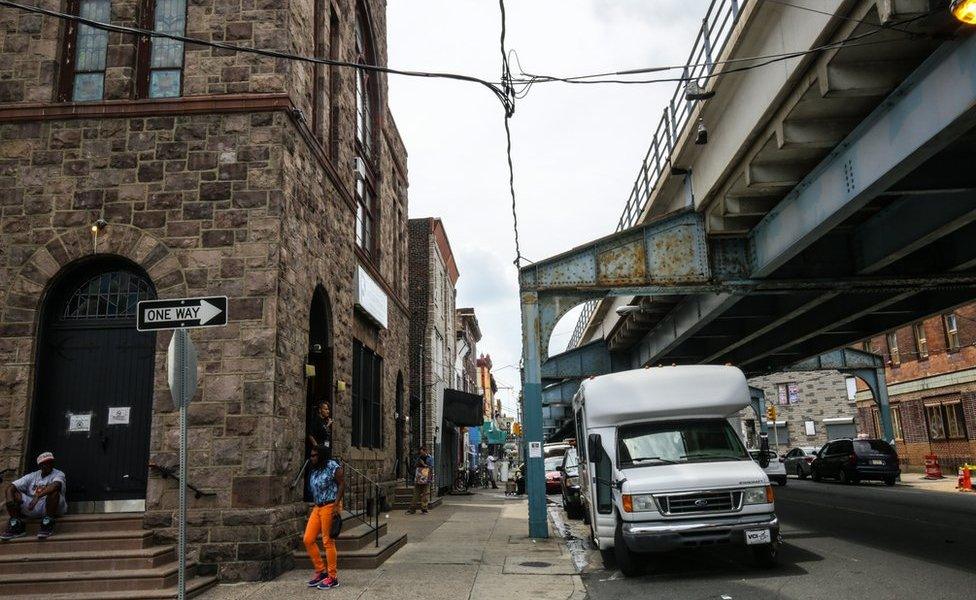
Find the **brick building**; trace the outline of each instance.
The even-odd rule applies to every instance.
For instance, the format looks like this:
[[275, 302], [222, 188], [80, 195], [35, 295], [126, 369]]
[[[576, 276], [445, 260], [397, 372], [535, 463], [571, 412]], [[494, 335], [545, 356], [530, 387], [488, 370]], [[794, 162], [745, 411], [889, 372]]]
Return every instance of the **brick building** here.
[[[783, 453], [794, 447], [818, 447], [832, 439], [851, 437], [855, 434], [856, 409], [851, 378], [837, 371], [778, 372], [750, 379], [748, 384], [763, 390], [768, 405], [775, 405], [777, 410], [776, 429], [771, 421], [767, 420], [770, 448], [775, 450], [777, 438], [779, 443], [778, 452]], [[749, 447], [758, 447], [756, 417], [753, 409], [749, 408], [740, 413]]]
[[[335, 453], [378, 480], [389, 480], [406, 442], [394, 415], [401, 414], [407, 375], [406, 153], [388, 108], [385, 76], [164, 40], [142, 39], [2, 7], [0, 14], [0, 451], [0, 467], [23, 471], [41, 449], [53, 449], [69, 478], [69, 499], [77, 509], [144, 511], [143, 523], [161, 540], [173, 539], [177, 485], [146, 468], [149, 461], [171, 466], [176, 462], [177, 418], [166, 383], [166, 349], [171, 335], [135, 333], [133, 315], [137, 299], [219, 295], [230, 297], [230, 324], [191, 333], [200, 351], [200, 387], [190, 410], [189, 481], [214, 495], [190, 500], [189, 540], [202, 571], [229, 580], [268, 579], [288, 568], [305, 512], [300, 490], [289, 485], [304, 460], [307, 411], [322, 400], [333, 404]], [[222, 2], [215, 0], [43, 0], [36, 4], [122, 25], [134, 25], [253, 47], [386, 65], [385, 2], [376, 0]], [[107, 424], [108, 407], [128, 407], [126, 423]]]
[[456, 331], [456, 288], [459, 272], [443, 223], [439, 218], [409, 219], [409, 273], [410, 291], [411, 431], [410, 454], [414, 453], [424, 444], [435, 458], [435, 472], [439, 488], [449, 486], [452, 482], [460, 444], [458, 427], [444, 420], [444, 395], [446, 390], [455, 389]]
[[[903, 468], [918, 470], [924, 468], [924, 456], [930, 452], [939, 456], [945, 470], [953, 474], [955, 465], [976, 459], [976, 303], [957, 308], [952, 312], [926, 319], [872, 338], [863, 343], [862, 349], [882, 355], [886, 364], [886, 375], [896, 446]], [[872, 436], [882, 436], [877, 409], [869, 391], [862, 384], [856, 396], [862, 432]]]
[[472, 393], [479, 393], [477, 365], [477, 344], [482, 338], [480, 327], [474, 308], [458, 308], [456, 312], [456, 331], [457, 338], [455, 364], [455, 388], [462, 391]]

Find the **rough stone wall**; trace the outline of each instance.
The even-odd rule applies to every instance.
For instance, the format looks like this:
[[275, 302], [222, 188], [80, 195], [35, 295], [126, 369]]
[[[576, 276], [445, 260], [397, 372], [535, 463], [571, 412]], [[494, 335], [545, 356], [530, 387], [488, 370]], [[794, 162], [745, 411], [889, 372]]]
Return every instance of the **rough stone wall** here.
[[[781, 439], [781, 451], [796, 446], [818, 446], [828, 442], [827, 429], [822, 419], [855, 416], [855, 405], [848, 400], [845, 374], [835, 371], [778, 373], [749, 379], [749, 385], [763, 389], [766, 398], [767, 406], [775, 402], [778, 413], [777, 420], [786, 420], [789, 434], [789, 445]], [[799, 403], [779, 406], [777, 384], [797, 383], [799, 387]], [[740, 417], [744, 420], [757, 418], [751, 407], [739, 412]], [[806, 435], [805, 421], [814, 421], [816, 434], [812, 436]], [[774, 438], [770, 432], [770, 446], [774, 445]]]
[[[54, 100], [58, 84], [59, 64], [64, 24], [56, 19], [5, 8], [0, 14], [0, 102], [49, 102]], [[289, 49], [288, 2], [280, 0], [258, 0], [235, 2], [201, 0], [188, 2], [187, 36], [213, 41], [224, 41], [246, 47], [280, 50]], [[183, 96], [216, 94], [284, 92], [291, 63], [287, 61], [202, 46], [185, 47]], [[133, 36], [110, 31], [106, 59], [105, 100], [117, 100], [133, 98], [136, 54]], [[113, 0], [111, 4], [111, 23], [129, 27], [140, 24], [139, 0]], [[64, 9], [62, 0], [43, 0], [32, 4], [54, 10]]]
[[[217, 495], [190, 500], [189, 539], [204, 572], [218, 572], [224, 581], [267, 579], [288, 568], [305, 512], [299, 493], [287, 486], [302, 461], [305, 400], [303, 366], [307, 350], [309, 306], [316, 283], [325, 286], [332, 304], [336, 379], [351, 383], [351, 339], [359, 336], [383, 357], [384, 448], [366, 451], [349, 447], [350, 390], [336, 396], [336, 441], [339, 454], [379, 482], [392, 474], [396, 378], [410, 376], [407, 361], [406, 273], [390, 286], [389, 329], [378, 332], [354, 316], [352, 280], [358, 263], [365, 260], [382, 286], [394, 272], [396, 228], [386, 217], [398, 201], [406, 215], [406, 197], [393, 193], [397, 174], [405, 188], [406, 153], [386, 109], [383, 82], [377, 146], [378, 254], [371, 262], [356, 255], [351, 197], [354, 122], [352, 77], [339, 77], [329, 108], [336, 117], [338, 159], [326, 167], [328, 152], [316, 146], [302, 124], [281, 111], [198, 114], [35, 121], [0, 124], [0, 460], [0, 467], [22, 468], [32, 391], [34, 346], [42, 295], [61, 267], [93, 251], [88, 226], [101, 216], [110, 222], [96, 250], [129, 258], [148, 272], [161, 298], [219, 294], [231, 297], [229, 326], [193, 332], [200, 354], [201, 386], [190, 410], [190, 482]], [[0, 10], [0, 107], [17, 102], [51, 102], [55, 97], [61, 26], [56, 20]], [[299, 2], [240, 1], [189, 1], [188, 36], [287, 50], [311, 32], [291, 17]], [[304, 83], [290, 78], [295, 63], [201, 47], [186, 47], [184, 96], [291, 91], [292, 101], [300, 105]], [[160, 333], [157, 346], [150, 458], [159, 464], [176, 464], [177, 420], [165, 379], [165, 354], [170, 334]], [[176, 483], [149, 475], [144, 523], [164, 542], [175, 537]], [[106, 76], [106, 99], [130, 99], [133, 90], [134, 40], [111, 33]], [[372, 3], [378, 58], [385, 62], [385, 5]], [[112, 22], [134, 24], [136, 0], [114, 0]], [[352, 42], [351, 2], [340, 2], [343, 46]], [[48, 0], [36, 4], [58, 10], [61, 2]]]
[[[429, 349], [424, 340], [428, 330], [431, 281], [431, 274], [429, 270], [431, 246], [430, 224], [428, 219], [409, 219], [408, 224], [409, 231], [408, 268], [409, 275], [410, 321], [410, 394], [412, 398], [421, 399], [421, 382], [430, 382], [429, 361]], [[415, 453], [419, 444], [419, 411], [415, 410], [411, 415], [412, 440], [410, 446], [410, 452]], [[421, 348], [427, 359], [421, 364]]]
[[[242, 542], [256, 535], [233, 509], [276, 505], [271, 459], [276, 291], [280, 235], [278, 214], [281, 180], [279, 132], [288, 119], [281, 114], [265, 113], [41, 122], [0, 125], [1, 185], [5, 191], [2, 222], [4, 308], [1, 345], [17, 351], [2, 372], [16, 374], [17, 385], [3, 387], [2, 460], [6, 466], [20, 466], [28, 425], [33, 349], [41, 294], [62, 266], [93, 251], [89, 225], [101, 216], [109, 222], [96, 250], [125, 256], [146, 267], [161, 298], [185, 295], [227, 295], [230, 299], [228, 326], [192, 332], [200, 353], [201, 386], [189, 411], [190, 455], [189, 480], [218, 495], [191, 501], [191, 542]], [[178, 422], [166, 382], [165, 359], [170, 333], [158, 333], [150, 459], [168, 466], [176, 463]], [[169, 539], [177, 496], [175, 482], [149, 477], [145, 523]], [[254, 556], [254, 548], [235, 544], [236, 559], [249, 562]], [[239, 491], [249, 487], [259, 490], [256, 496]]]

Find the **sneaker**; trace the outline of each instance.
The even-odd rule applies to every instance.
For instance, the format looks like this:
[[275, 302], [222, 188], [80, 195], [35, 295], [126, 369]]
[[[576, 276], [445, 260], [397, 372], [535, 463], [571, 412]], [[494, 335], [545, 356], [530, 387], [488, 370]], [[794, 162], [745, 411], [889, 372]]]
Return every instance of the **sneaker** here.
[[53, 535], [54, 531], [55, 520], [49, 516], [46, 516], [42, 519], [39, 531], [37, 535], [37, 539], [45, 539]]
[[327, 578], [327, 572], [324, 571], [316, 574], [314, 578], [308, 581], [308, 587], [315, 587], [319, 585], [323, 580]]
[[3, 534], [0, 534], [0, 540], [7, 541], [26, 536], [26, 528], [25, 524], [21, 519], [11, 518], [8, 523], [8, 527]]
[[328, 589], [335, 588], [339, 586], [339, 582], [337, 578], [327, 577], [322, 582], [317, 585], [317, 589]]
[[422, 509], [421, 512], [423, 514], [428, 514], [428, 510], [426, 509]]
[[410, 509], [406, 511], [405, 514], [415, 514], [416, 511], [414, 509]]

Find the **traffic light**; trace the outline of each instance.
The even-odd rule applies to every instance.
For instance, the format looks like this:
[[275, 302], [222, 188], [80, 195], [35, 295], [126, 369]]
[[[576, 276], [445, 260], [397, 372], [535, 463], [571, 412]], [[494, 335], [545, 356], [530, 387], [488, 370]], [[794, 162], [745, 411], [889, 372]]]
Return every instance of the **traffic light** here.
[[512, 431], [515, 436], [521, 436], [522, 434], [522, 428], [520, 423], [516, 422], [517, 423], [514, 423], [512, 427]]
[[768, 420], [775, 422], [777, 417], [777, 410], [775, 405], [769, 405], [766, 412]]

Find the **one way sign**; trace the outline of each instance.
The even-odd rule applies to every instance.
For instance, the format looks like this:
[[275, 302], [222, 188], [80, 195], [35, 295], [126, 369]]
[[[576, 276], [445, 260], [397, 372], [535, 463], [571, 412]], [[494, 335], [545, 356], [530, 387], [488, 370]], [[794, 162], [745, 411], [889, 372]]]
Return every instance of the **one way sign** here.
[[228, 300], [226, 296], [210, 297], [141, 301], [138, 303], [137, 318], [137, 330], [142, 331], [148, 331], [185, 328], [194, 328], [224, 326], [228, 320]]

